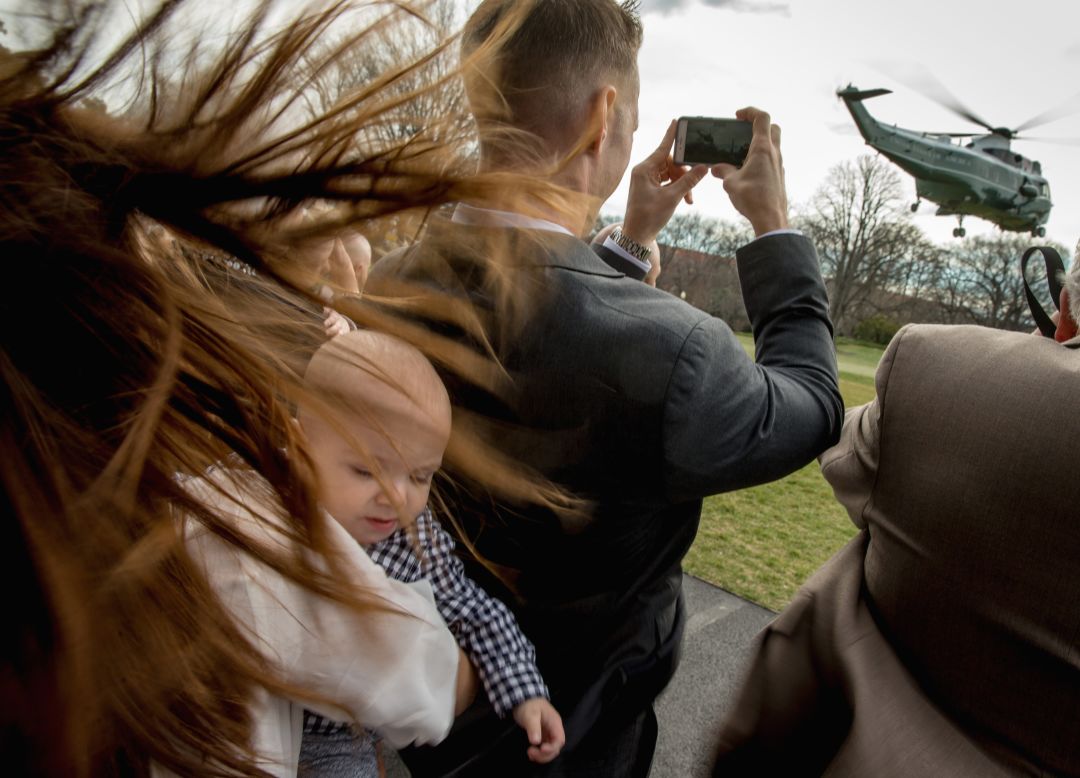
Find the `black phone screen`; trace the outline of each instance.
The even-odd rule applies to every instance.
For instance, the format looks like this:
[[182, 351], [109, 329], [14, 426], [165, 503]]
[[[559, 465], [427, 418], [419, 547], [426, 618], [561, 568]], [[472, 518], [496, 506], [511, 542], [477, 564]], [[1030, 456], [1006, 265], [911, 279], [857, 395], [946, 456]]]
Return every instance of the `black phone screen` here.
[[739, 120], [694, 117], [685, 119], [686, 125], [682, 159], [677, 161], [687, 164], [715, 164], [723, 162], [735, 165], [741, 165], [747, 155], [752, 137], [752, 125], [748, 122]]

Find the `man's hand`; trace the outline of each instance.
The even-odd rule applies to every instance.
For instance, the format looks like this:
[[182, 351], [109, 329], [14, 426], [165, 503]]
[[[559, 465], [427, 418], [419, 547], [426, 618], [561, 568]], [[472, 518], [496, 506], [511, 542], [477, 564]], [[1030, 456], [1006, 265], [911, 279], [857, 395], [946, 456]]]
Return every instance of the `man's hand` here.
[[772, 124], [769, 113], [748, 106], [736, 112], [736, 117], [753, 123], [753, 136], [746, 159], [741, 169], [723, 162], [712, 168], [713, 175], [723, 179], [725, 189], [734, 207], [749, 220], [757, 236], [776, 230], [788, 228], [788, 208], [780, 143], [780, 127]]
[[706, 175], [708, 168], [702, 164], [691, 168], [675, 165], [671, 155], [676, 133], [676, 123], [672, 121], [661, 143], [654, 152], [632, 169], [628, 200], [622, 230], [629, 238], [643, 245], [653, 241], [670, 219], [680, 199], [692, 204], [692, 190]]
[[561, 717], [548, 700], [541, 698], [534, 698], [516, 705], [513, 710], [513, 719], [525, 731], [530, 745], [527, 752], [528, 758], [535, 763], [545, 764], [553, 760], [559, 753], [565, 742], [565, 735]]
[[1068, 289], [1062, 289], [1059, 298], [1060, 311], [1055, 313], [1058, 317], [1055, 321], [1056, 326], [1055, 339], [1058, 342], [1064, 342], [1077, 336], [1078, 332], [1078, 324], [1073, 318], [1071, 311], [1071, 306]]

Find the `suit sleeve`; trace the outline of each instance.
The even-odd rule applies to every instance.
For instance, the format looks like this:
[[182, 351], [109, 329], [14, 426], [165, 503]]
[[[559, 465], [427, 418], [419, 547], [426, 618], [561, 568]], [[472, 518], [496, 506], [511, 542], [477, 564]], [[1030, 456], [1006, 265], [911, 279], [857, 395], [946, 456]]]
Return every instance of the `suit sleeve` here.
[[615, 270], [622, 273], [626, 276], [635, 280], [642, 281], [647, 276], [647, 271], [629, 260], [601, 244], [590, 244], [590, 248], [596, 253], [598, 257]]
[[871, 402], [847, 412], [839, 443], [823, 453], [820, 458], [821, 473], [832, 487], [836, 498], [845, 508], [855, 525], [863, 529], [868, 525], [864, 514], [871, 500], [879, 466], [883, 416], [883, 404], [887, 394], [888, 379], [904, 334], [903, 329], [893, 339], [882, 358], [875, 379], [877, 397]]
[[807, 464], [838, 438], [843, 416], [827, 296], [814, 247], [805, 237], [787, 234], [763, 237], [740, 249], [737, 258], [742, 292], [754, 333], [757, 361], [751, 360], [726, 324], [716, 318], [704, 318], [688, 335], [674, 364], [665, 398], [663, 425], [666, 486], [670, 500], [686, 500], [778, 479]]

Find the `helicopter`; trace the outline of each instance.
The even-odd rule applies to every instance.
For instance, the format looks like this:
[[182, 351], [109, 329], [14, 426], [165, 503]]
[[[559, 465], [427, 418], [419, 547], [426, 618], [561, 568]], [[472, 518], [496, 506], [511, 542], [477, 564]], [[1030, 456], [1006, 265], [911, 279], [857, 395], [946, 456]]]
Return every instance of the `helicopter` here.
[[[990, 125], [955, 102], [938, 101], [967, 119], [986, 128], [988, 133], [938, 133], [913, 131], [885, 124], [872, 117], [863, 104], [863, 100], [892, 93], [887, 89], [860, 90], [851, 84], [837, 92], [851, 114], [860, 133], [868, 144], [915, 178], [917, 199], [910, 209], [915, 212], [923, 198], [938, 204], [937, 215], [958, 217], [958, 225], [953, 231], [954, 237], [965, 237], [963, 218], [970, 215], [990, 221], [1005, 231], [1029, 232], [1036, 237], [1045, 237], [1045, 227], [1052, 205], [1048, 181], [1042, 174], [1041, 164], [1013, 151], [1009, 146], [1019, 131]], [[1043, 117], [1038, 117], [1020, 126], [1020, 130], [1047, 121]], [[958, 139], [971, 138], [966, 144]]]

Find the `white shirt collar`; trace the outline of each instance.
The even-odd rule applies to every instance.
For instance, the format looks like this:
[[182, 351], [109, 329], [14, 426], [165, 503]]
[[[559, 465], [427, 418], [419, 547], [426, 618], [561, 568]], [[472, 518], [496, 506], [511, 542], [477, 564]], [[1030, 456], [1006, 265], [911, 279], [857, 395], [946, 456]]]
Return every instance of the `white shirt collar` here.
[[477, 207], [460, 202], [456, 207], [452, 219], [454, 223], [472, 226], [529, 229], [561, 233], [576, 238], [572, 232], [563, 226], [550, 221], [507, 211]]

